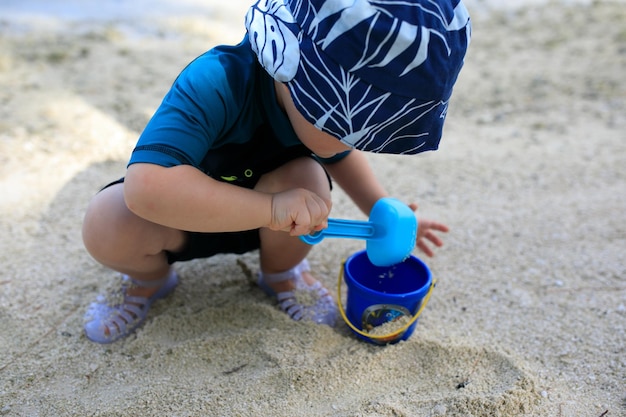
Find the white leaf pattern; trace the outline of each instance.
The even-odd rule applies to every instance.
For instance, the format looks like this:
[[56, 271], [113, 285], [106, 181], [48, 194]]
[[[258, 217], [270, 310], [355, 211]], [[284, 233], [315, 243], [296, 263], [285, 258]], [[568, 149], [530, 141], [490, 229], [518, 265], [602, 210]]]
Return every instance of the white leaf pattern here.
[[[288, 83], [294, 102], [301, 113], [317, 127], [355, 148], [384, 153], [411, 154], [437, 148], [452, 86], [461, 67], [465, 51], [469, 43], [471, 28], [467, 11], [460, 0], [454, 7], [448, 0], [261, 0], [250, 11], [246, 20], [252, 44], [262, 64], [274, 78]], [[427, 60], [430, 64], [427, 70], [420, 69]]]
[[290, 81], [296, 74], [300, 57], [300, 51], [297, 38], [291, 27], [295, 24], [294, 18], [284, 4], [267, 0], [261, 0], [250, 8], [246, 16], [246, 26], [251, 35], [250, 40], [253, 51], [257, 54], [262, 65], [276, 80], [283, 82]]

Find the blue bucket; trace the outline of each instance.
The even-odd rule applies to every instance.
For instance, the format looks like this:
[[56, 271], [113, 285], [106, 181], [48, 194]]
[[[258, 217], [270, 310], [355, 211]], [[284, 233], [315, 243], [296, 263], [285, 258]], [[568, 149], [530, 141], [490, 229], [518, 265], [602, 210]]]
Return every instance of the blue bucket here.
[[338, 286], [340, 294], [341, 278], [343, 274], [347, 287], [346, 311], [342, 307], [340, 295], [339, 309], [347, 325], [362, 339], [377, 344], [386, 344], [408, 339], [414, 331], [419, 317], [430, 297], [434, 284], [430, 270], [424, 262], [412, 255], [403, 262], [387, 267], [376, 266], [371, 263], [365, 250], [350, 256], [343, 265]]

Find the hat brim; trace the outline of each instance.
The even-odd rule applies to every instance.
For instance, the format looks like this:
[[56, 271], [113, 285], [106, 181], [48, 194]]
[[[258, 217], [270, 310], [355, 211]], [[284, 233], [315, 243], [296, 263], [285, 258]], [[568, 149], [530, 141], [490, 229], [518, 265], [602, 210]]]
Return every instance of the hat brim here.
[[286, 83], [291, 93], [295, 106], [304, 117], [317, 128], [335, 137], [350, 147], [365, 151], [378, 153], [411, 154], [437, 149], [440, 141], [448, 106], [448, 100], [423, 100], [401, 96], [381, 90], [338, 65], [313, 42], [305, 36], [300, 41], [300, 60], [295, 77]]

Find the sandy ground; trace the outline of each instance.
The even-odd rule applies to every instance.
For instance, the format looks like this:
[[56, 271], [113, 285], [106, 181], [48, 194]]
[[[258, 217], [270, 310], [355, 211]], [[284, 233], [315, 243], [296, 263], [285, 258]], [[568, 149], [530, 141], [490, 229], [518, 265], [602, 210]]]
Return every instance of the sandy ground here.
[[[183, 281], [174, 295], [154, 306], [147, 323], [134, 336], [110, 346], [91, 344], [82, 333], [83, 313], [98, 294], [113, 290], [115, 274], [97, 265], [82, 248], [80, 228], [85, 207], [97, 188], [124, 174], [125, 163], [137, 137], [179, 70], [192, 58], [219, 42], [237, 42], [243, 33], [242, 16], [245, 4], [235, 2], [205, 11], [109, 21], [97, 18], [61, 20], [39, 15], [0, 19], [0, 416], [560, 416], [593, 417], [626, 415], [626, 14], [623, 2], [596, 1], [589, 5], [560, 5], [551, 1], [542, 7], [476, 14], [472, 46], [450, 110], [441, 150], [412, 157], [371, 156], [372, 162], [393, 195], [420, 202], [422, 215], [448, 222], [452, 229], [442, 250], [428, 263], [439, 282], [414, 334], [405, 342], [381, 348], [355, 339], [343, 325], [333, 328], [291, 322], [252, 282], [250, 272], [257, 268], [256, 255], [218, 257], [177, 265]], [[360, 241], [328, 239], [314, 249], [309, 259], [326, 284], [334, 290], [341, 260], [364, 246]], [[340, 190], [336, 191], [333, 217], [361, 218]]]

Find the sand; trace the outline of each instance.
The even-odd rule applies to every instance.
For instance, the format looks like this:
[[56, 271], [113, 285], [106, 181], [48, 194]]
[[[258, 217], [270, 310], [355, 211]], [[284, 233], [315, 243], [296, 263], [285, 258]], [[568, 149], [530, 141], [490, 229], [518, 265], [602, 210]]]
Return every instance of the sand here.
[[[473, 43], [455, 93], [440, 150], [412, 157], [370, 156], [391, 194], [420, 204], [421, 215], [447, 222], [452, 229], [435, 258], [426, 260], [439, 282], [411, 338], [382, 348], [357, 339], [341, 324], [335, 328], [292, 322], [253, 283], [257, 254], [217, 257], [180, 264], [181, 285], [172, 296], [154, 306], [145, 325], [134, 336], [106, 347], [89, 342], [82, 333], [83, 313], [96, 296], [112, 289], [117, 275], [96, 264], [82, 248], [80, 229], [85, 206], [99, 187], [122, 175], [136, 138], [180, 69], [191, 59], [217, 43], [238, 41], [242, 34], [243, 2], [195, 10], [190, 6], [178, 15], [155, 12], [111, 21], [97, 16], [59, 18], [37, 14], [7, 15], [0, 10], [0, 416], [562, 416], [593, 417], [626, 415], [626, 34], [626, 9], [623, 2], [598, 1], [586, 4], [547, 3], [543, 6], [475, 13]], [[328, 239], [315, 247], [309, 259], [316, 272], [333, 293], [342, 259], [364, 247], [361, 241]], [[339, 189], [334, 192], [334, 217], [362, 218]]]

